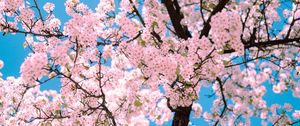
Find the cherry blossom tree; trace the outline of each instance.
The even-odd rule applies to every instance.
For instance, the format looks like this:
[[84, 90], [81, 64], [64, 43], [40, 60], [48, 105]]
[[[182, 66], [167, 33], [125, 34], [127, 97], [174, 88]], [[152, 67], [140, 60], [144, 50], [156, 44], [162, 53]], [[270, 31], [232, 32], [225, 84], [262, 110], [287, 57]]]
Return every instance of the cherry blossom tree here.
[[[263, 125], [273, 124], [279, 126], [300, 124], [300, 110], [294, 110], [292, 105], [287, 103], [282, 106], [277, 103], [267, 107], [267, 101], [263, 97], [267, 92], [266, 86], [273, 86], [273, 93], [292, 92], [294, 97], [300, 98], [300, 84], [298, 80], [300, 69], [299, 65], [300, 29], [300, 1], [296, 0], [119, 0], [100, 0], [96, 8], [91, 8], [78, 0], [65, 0], [65, 10], [70, 19], [64, 23], [54, 15], [55, 5], [49, 2], [41, 7], [38, 0], [0, 0], [0, 30], [4, 35], [17, 34], [24, 34], [26, 39], [22, 46], [29, 48], [31, 52], [20, 67], [21, 77], [9, 77], [5, 79], [0, 79], [0, 125], [67, 125], [120, 125], [139, 126], [150, 125], [150, 121], [160, 125], [171, 120], [173, 126], [185, 126], [189, 124], [190, 118], [204, 118], [208, 124], [215, 125], [239, 126], [250, 125], [250, 118], [255, 116], [261, 118]], [[215, 98], [210, 111], [203, 112], [199, 97], [200, 89], [204, 86], [211, 86]], [[40, 86], [54, 79], [59, 79], [61, 83], [60, 92], [52, 90], [40, 90]], [[275, 22], [284, 22], [283, 28], [273, 27]], [[280, 6], [290, 6], [288, 9], [280, 10]], [[0, 70], [5, 64], [0, 60]]]

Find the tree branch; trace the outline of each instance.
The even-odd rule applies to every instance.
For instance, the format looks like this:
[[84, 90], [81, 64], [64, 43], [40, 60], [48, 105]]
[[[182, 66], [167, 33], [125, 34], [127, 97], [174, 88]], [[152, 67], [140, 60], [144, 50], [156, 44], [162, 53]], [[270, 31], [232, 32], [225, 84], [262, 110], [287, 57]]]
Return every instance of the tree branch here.
[[[227, 109], [227, 103], [225, 98], [223, 85], [221, 80], [218, 76], [216, 79], [218, 82], [220, 87], [221, 97], [222, 95], [222, 100], [224, 104], [224, 106], [220, 115], [220, 117], [221, 119], [224, 115]], [[214, 126], [218, 126], [217, 125], [219, 122], [219, 120], [217, 120], [214, 125]]]
[[208, 36], [209, 32], [211, 28], [210, 23], [212, 16], [214, 16], [217, 12], [221, 12], [222, 10], [226, 5], [229, 1], [230, 0], [220, 0], [218, 4], [213, 10], [210, 15], [208, 19], [204, 24], [204, 26], [202, 30], [199, 38], [201, 39], [203, 36]]
[[180, 13], [180, 6], [178, 4], [177, 0], [173, 0], [175, 1], [173, 3], [172, 0], [163, 0], [163, 2], [166, 7], [170, 18], [173, 26], [175, 30], [176, 34], [178, 37], [186, 40], [187, 39], [192, 36], [188, 30], [187, 26], [180, 25], [182, 24], [180, 23], [183, 18], [184, 18], [182, 13]]

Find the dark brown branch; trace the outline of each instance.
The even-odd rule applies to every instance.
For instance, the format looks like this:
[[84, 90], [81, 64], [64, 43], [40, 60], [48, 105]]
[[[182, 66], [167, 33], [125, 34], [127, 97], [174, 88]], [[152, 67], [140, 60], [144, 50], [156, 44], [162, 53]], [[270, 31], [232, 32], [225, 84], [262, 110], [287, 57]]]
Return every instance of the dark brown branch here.
[[118, 126], [117, 125], [114, 115], [113, 117], [113, 114], [108, 108], [106, 105], [106, 96], [103, 90], [103, 86], [101, 80], [102, 82], [101, 71], [101, 60], [102, 54], [99, 50], [100, 55], [99, 62], [99, 69], [98, 74], [99, 78], [98, 82], [99, 86], [103, 101], [101, 105], [106, 113], [108, 114], [108, 116], [112, 122], [114, 126]]
[[189, 120], [190, 122], [189, 117], [192, 109], [191, 105], [192, 106], [191, 104], [190, 106], [184, 107], [177, 107], [175, 110], [175, 112], [172, 123], [172, 126], [188, 126]]
[[182, 13], [180, 11], [180, 6], [178, 4], [177, 0], [173, 0], [175, 1], [173, 3], [172, 0], [164, 0], [163, 2], [166, 7], [170, 18], [175, 31], [177, 36], [180, 38], [185, 39], [185, 40], [189, 38], [190, 36], [191, 38], [191, 35], [189, 31], [188, 30], [187, 26], [181, 25], [180, 21], [184, 18]]
[[206, 22], [204, 17], [203, 8], [203, 0], [200, 0], [200, 11], [201, 17], [203, 21], [203, 24], [207, 23]]
[[[278, 45], [288, 45], [298, 47], [300, 47], [300, 36], [299, 38], [287, 39], [272, 40], [268, 41], [254, 43], [249, 41], [250, 42], [245, 42], [244, 46], [246, 50], [247, 49], [252, 48], [252, 47], [256, 47], [260, 49], [263, 48], [270, 47]], [[224, 54], [226, 54], [235, 52], [235, 50], [234, 49], [230, 49], [228, 50], [224, 50]]]
[[[140, 32], [134, 37], [129, 40], [125, 41], [128, 43], [135, 40], [139, 37], [140, 37], [140, 36], [142, 33], [142, 31], [138, 31]], [[101, 46], [100, 45], [102, 46], [109, 45], [112, 43], [101, 42], [97, 42], [97, 46]], [[113, 43], [112, 46], [119, 46], [120, 42], [115, 42], [117, 43]]]
[[134, 4], [132, 0], [129, 0], [130, 2], [133, 6], [133, 12], [135, 12], [141, 22], [144, 27], [145, 27], [145, 23], [141, 15], [138, 11], [138, 10]]
[[43, 24], [44, 24], [44, 21], [42, 16], [41, 11], [37, 3], [37, 0], [34, 0], [35, 7], [38, 11], [38, 13]]
[[257, 60], [264, 57], [266, 55], [258, 57], [252, 59], [241, 62], [238, 63], [225, 66], [225, 68], [227, 68], [241, 65], [249, 62]]
[[208, 36], [209, 32], [211, 28], [210, 23], [212, 16], [213, 16], [217, 13], [221, 11], [222, 11], [222, 10], [226, 5], [229, 1], [230, 0], [220, 0], [216, 7], [214, 8], [206, 22], [205, 21], [204, 26], [202, 30], [199, 38], [201, 39], [203, 36]]
[[284, 116], [285, 115], [281, 115], [275, 122], [272, 126], [275, 126], [278, 122], [279, 124], [279, 122]]
[[264, 6], [261, 12], [263, 16], [265, 28], [266, 28], [266, 32], [268, 41], [270, 41], [269, 27], [268, 26], [266, 13], [265, 12], [268, 5], [263, 1]]
[[72, 78], [70, 77], [72, 76], [68, 76], [63, 73], [59, 72], [58, 70], [54, 70], [54, 72], [58, 75], [64, 76], [63, 77], [68, 79], [75, 84], [76, 88], [81, 90], [86, 94], [92, 97], [98, 98], [102, 96], [97, 96], [91, 93], [84, 88], [77, 82]]
[[[294, 15], [293, 14], [292, 21], [288, 30], [287, 33], [286, 38], [285, 36], [286, 39], [289, 38], [290, 34], [292, 30], [292, 28], [295, 22], [299, 20], [299, 18], [297, 19], [296, 20]], [[299, 9], [295, 9], [293, 13], [294, 13]], [[296, 8], [298, 8], [298, 4], [297, 3]]]
[[15, 109], [16, 112], [18, 112], [22, 102], [24, 98], [24, 96], [26, 93], [31, 87], [26, 87], [26, 89], [22, 92], [20, 101], [19, 102], [16, 108]]
[[293, 122], [290, 124], [288, 124], [292, 126], [299, 123], [300, 123], [300, 120]]
[[[133, 11], [138, 17], [144, 27], [146, 27], [146, 25], [143, 18], [142, 17], [138, 10], [134, 4], [132, 0], [129, 0], [130, 2], [133, 6]], [[161, 39], [161, 38], [158, 33], [155, 32], [153, 28], [153, 32], [152, 30], [151, 35], [153, 35], [159, 42], [163, 42]], [[142, 33], [140, 32], [138, 36]]]
[[30, 32], [26, 31], [23, 31], [13, 28], [8, 25], [0, 24], [1, 28], [2, 26], [4, 31], [4, 29], [7, 29], [12, 32], [26, 34], [24, 35], [31, 34], [35, 36], [40, 36], [49, 38], [51, 37], [55, 37], [59, 38], [64, 37], [68, 37], [62, 34], [63, 33], [52, 34], [50, 33], [46, 34], [36, 33], [29, 31]]
[[294, 42], [298, 42], [296, 43], [300, 44], [299, 42], [300, 38], [294, 38], [292, 39], [288, 39], [272, 40], [263, 42], [255, 43], [249, 43], [248, 45], [248, 42], [245, 46], [245, 48], [258, 47], [267, 47], [277, 45], [281, 45], [288, 44]]
[[175, 112], [175, 109], [171, 106], [170, 102], [170, 98], [167, 98], [166, 96], [167, 102], [167, 107], [173, 112]]
[[80, 49], [77, 37], [75, 43], [76, 47], [75, 52], [76, 50], [75, 54], [74, 63], [75, 65], [79, 54], [79, 52]]
[[[218, 76], [216, 79], [218, 82], [220, 87], [220, 91], [221, 93], [222, 99], [224, 106], [220, 115], [220, 119], [221, 118], [224, 116], [227, 109], [227, 105], [226, 98], [225, 98], [223, 85], [221, 80]], [[214, 125], [215, 126], [217, 126], [219, 122], [219, 120], [217, 120]]]

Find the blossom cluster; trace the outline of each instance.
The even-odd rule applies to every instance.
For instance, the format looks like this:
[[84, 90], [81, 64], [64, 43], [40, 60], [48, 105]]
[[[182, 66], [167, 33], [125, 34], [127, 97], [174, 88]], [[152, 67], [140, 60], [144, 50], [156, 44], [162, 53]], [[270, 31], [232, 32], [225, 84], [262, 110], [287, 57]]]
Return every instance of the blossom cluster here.
[[22, 65], [21, 66], [21, 71], [20, 69], [21, 76], [24, 80], [24, 82], [29, 83], [27, 84], [34, 85], [36, 81], [37, 80], [41, 78], [41, 77], [47, 73], [47, 69], [48, 59], [47, 55], [42, 53], [36, 53], [26, 58], [26, 59]]
[[[112, 0], [101, 0], [94, 10], [79, 0], [67, 0], [64, 6], [69, 17], [65, 23], [57, 17], [54, 12], [55, 4], [47, 2], [43, 7], [29, 5], [29, 1], [11, 0], [1, 0], [0, 5], [0, 30], [5, 33], [18, 33], [25, 34], [26, 38], [23, 46], [31, 52], [22, 64], [19, 78], [9, 77], [3, 80], [0, 72], [0, 125], [136, 125], [147, 126], [154, 122], [160, 126], [169, 121], [184, 108], [193, 112], [193, 117], [201, 118], [210, 123], [224, 125], [249, 125], [253, 116], [260, 117], [264, 126], [270, 122], [280, 125], [290, 124], [300, 118], [300, 114], [289, 102], [283, 105], [275, 104], [270, 105], [264, 97], [271, 86], [274, 93], [283, 93], [291, 91], [294, 97], [300, 97], [300, 84], [295, 78], [299, 78], [299, 49], [289, 46], [300, 46], [295, 41], [298, 33], [300, 24], [295, 18], [299, 17], [298, 7], [293, 4], [293, 9], [284, 11], [285, 18], [289, 18], [282, 31], [277, 35], [273, 35], [273, 31], [278, 31], [272, 27], [274, 21], [279, 20], [277, 9], [282, 2], [278, 0], [268, 1], [255, 1], [246, 0], [229, 2], [220, 10], [223, 1], [213, 0], [200, 1], [192, 0], [167, 0], [161, 1], [145, 0], [141, 3], [137, 0], [123, 0], [119, 2]], [[210, 88], [213, 101], [210, 111], [203, 108], [199, 101], [204, 100], [199, 95], [203, 87]], [[53, 79], [59, 80], [60, 87], [59, 92], [51, 90], [41, 91], [40, 86]], [[290, 34], [285, 41], [292, 41], [284, 44], [280, 39], [286, 34]], [[0, 70], [4, 64], [0, 59]]]
[[215, 43], [216, 48], [220, 50], [231, 49], [231, 48], [236, 50], [239, 54], [240, 55], [244, 53], [244, 48], [240, 38], [240, 36], [242, 33], [242, 25], [240, 17], [240, 15], [236, 13], [238, 12], [232, 12], [222, 11], [213, 16], [210, 23], [211, 27], [211, 33], [212, 39]]
[[48, 13], [49, 13], [54, 10], [55, 6], [53, 3], [51, 3], [47, 2], [43, 7], [44, 10]]

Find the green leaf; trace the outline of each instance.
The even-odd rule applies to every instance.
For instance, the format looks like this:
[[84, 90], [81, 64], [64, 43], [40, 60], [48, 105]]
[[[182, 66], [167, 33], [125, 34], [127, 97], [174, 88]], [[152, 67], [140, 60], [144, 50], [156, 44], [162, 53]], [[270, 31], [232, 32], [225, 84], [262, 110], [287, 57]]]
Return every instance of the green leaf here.
[[185, 86], [188, 88], [193, 86], [192, 82], [188, 82], [190, 81], [186, 82]]
[[178, 76], [178, 80], [181, 82], [184, 82], [185, 81], [182, 75], [179, 74]]
[[83, 65], [83, 67], [86, 69], [84, 70], [89, 70], [90, 67], [88, 66]]
[[154, 23], [153, 21], [151, 27], [154, 28], [158, 26], [158, 23], [154, 21]]
[[194, 96], [193, 93], [188, 93], [189, 98], [190, 97], [193, 97]]
[[146, 47], [146, 41], [142, 40], [144, 39], [139, 39], [139, 43], [142, 47]]
[[180, 71], [179, 66], [177, 66], [176, 71], [176, 75], [180, 75]]
[[44, 126], [52, 126], [51, 122], [47, 121], [48, 122], [45, 122]]
[[25, 41], [23, 44], [24, 50], [27, 46], [27, 43]]
[[215, 4], [204, 1], [203, 0], [202, 8], [205, 10], [212, 11], [213, 9], [213, 7], [214, 9], [216, 5]]
[[13, 103], [15, 103], [16, 102], [16, 98], [14, 96], [12, 99]]
[[142, 106], [142, 104], [139, 100], [135, 100], [134, 104], [137, 108], [138, 107]]
[[224, 54], [225, 49], [224, 51], [223, 49], [217, 52], [219, 54]]
[[224, 47], [223, 46], [224, 50], [228, 50], [232, 49], [231, 45], [227, 43], [226, 43]]
[[56, 74], [53, 70], [53, 72], [49, 73], [48, 78], [52, 78], [56, 76]]
[[210, 9], [215, 8], [217, 6], [215, 4], [211, 3], [209, 3], [208, 6]]
[[137, 67], [139, 68], [143, 67], [143, 63], [139, 63]]
[[84, 79], [85, 77], [86, 79], [85, 75], [81, 74], [80, 73], [80, 77]]
[[55, 114], [58, 115], [61, 113], [61, 110], [55, 110]]
[[81, 121], [77, 120], [76, 119], [75, 124], [79, 124], [78, 125], [81, 123], [79, 122]]
[[223, 60], [223, 65], [228, 66], [226, 65], [230, 65], [231, 62], [229, 61]]
[[161, 118], [161, 115], [159, 115], [155, 118], [158, 120], [162, 119]]
[[253, 98], [250, 98], [250, 99], [249, 103], [252, 104], [253, 102]]

